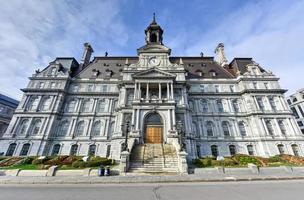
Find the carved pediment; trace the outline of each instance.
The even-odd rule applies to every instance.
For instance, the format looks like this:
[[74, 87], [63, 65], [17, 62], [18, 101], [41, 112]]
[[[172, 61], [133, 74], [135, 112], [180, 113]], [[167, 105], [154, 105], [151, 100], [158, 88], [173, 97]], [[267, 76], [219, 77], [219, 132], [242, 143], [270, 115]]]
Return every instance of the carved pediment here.
[[147, 78], [149, 79], [154, 78], [169, 79], [173, 79], [177, 76], [176, 75], [166, 72], [156, 68], [152, 68], [150, 69], [133, 74], [133, 76], [132, 77], [136, 79]]

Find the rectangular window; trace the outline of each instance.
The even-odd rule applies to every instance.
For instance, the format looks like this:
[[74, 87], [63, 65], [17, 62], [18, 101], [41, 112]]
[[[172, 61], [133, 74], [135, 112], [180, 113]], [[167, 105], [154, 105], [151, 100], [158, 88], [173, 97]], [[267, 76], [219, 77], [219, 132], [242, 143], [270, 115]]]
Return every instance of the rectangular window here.
[[234, 85], [230, 85], [229, 88], [230, 88], [230, 92], [235, 92], [235, 86]]
[[40, 89], [44, 87], [44, 82], [39, 82], [38, 87]]
[[300, 127], [303, 126], [303, 122], [301, 121], [299, 121], [297, 122]]
[[299, 104], [298, 107], [298, 108], [302, 116], [303, 117], [304, 117], [304, 113], [303, 110]]
[[52, 89], [54, 89], [56, 86], [56, 82], [51, 82], [50, 87]]
[[205, 88], [204, 85], [200, 85], [200, 90], [201, 92], [205, 92]]
[[215, 87], [215, 91], [216, 93], [220, 92], [220, 89], [218, 85], [213, 86]]
[[257, 82], [253, 82], [253, 87], [254, 89], [258, 89]]
[[94, 85], [90, 84], [87, 86], [87, 91], [89, 92], [93, 92], [94, 88]]
[[107, 92], [108, 88], [107, 85], [102, 85], [101, 90], [103, 92]]
[[293, 115], [296, 117], [294, 118], [299, 118], [299, 116], [295, 108], [293, 107], [291, 107], [291, 109], [293, 113]]
[[290, 99], [287, 100], [287, 101], [290, 106], [292, 104]]

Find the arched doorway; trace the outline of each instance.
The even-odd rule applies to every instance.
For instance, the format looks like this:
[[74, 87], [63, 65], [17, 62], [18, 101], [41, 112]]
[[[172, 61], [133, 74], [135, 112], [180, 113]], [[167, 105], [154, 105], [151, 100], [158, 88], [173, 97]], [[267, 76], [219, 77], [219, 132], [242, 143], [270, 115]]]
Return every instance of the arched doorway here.
[[162, 143], [163, 141], [163, 123], [160, 115], [156, 113], [152, 113], [148, 115], [147, 115], [145, 119], [145, 143]]

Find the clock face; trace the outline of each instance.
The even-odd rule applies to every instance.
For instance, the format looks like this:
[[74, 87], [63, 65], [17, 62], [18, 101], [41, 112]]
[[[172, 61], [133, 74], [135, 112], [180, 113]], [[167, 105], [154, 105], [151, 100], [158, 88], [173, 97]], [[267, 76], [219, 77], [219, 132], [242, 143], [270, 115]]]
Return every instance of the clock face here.
[[149, 64], [153, 66], [156, 66], [160, 64], [160, 60], [156, 57], [153, 57], [149, 58]]

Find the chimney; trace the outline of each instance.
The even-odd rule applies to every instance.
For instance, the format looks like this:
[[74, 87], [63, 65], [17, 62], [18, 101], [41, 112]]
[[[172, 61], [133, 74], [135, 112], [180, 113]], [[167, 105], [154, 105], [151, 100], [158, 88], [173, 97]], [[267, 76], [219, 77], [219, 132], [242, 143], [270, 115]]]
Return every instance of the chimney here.
[[215, 50], [215, 60], [219, 65], [223, 66], [227, 64], [228, 64], [228, 62], [225, 56], [224, 49], [224, 45], [223, 43], [219, 43]]
[[84, 50], [83, 55], [81, 61], [81, 67], [82, 69], [86, 67], [89, 63], [90, 61], [91, 55], [94, 51], [90, 44], [88, 43], [84, 43]]

